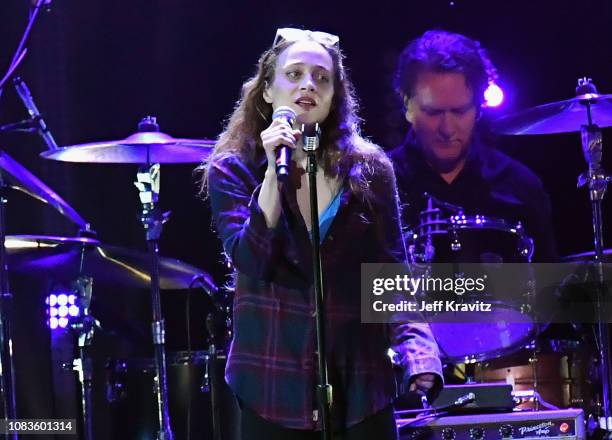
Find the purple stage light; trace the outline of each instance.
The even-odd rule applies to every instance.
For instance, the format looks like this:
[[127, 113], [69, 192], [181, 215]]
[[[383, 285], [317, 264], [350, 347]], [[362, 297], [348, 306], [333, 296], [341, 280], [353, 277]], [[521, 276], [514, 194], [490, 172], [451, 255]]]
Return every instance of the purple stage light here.
[[493, 82], [490, 82], [487, 88], [484, 93], [485, 102], [485, 106], [490, 108], [500, 106], [504, 99], [504, 93], [502, 89], [498, 85]]
[[78, 297], [70, 291], [60, 290], [49, 295], [45, 300], [47, 307], [46, 313], [49, 318], [46, 323], [51, 330], [64, 329], [70, 325], [70, 319], [80, 316], [81, 310], [78, 304]]

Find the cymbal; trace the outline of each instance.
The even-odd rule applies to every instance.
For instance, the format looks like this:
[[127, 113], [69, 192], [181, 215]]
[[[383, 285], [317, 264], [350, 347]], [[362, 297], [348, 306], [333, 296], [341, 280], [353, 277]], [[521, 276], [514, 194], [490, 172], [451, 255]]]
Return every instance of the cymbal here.
[[115, 163], [136, 164], [159, 163], [200, 163], [209, 156], [213, 149], [215, 141], [203, 139], [194, 139], [174, 138], [167, 134], [160, 132], [138, 132], [124, 139], [111, 141], [79, 144], [48, 151], [41, 153], [42, 158], [67, 162], [90, 163]]
[[51, 206], [82, 229], [87, 229], [87, 222], [57, 194], [24, 167], [12, 158], [5, 152], [0, 149], [0, 172], [2, 177], [10, 188], [18, 190], [38, 200]]
[[541, 105], [497, 119], [493, 124], [493, 130], [498, 133], [512, 135], [528, 135], [551, 134], [573, 132], [579, 132], [582, 125], [588, 124], [586, 101], [591, 103], [592, 122], [602, 128], [612, 126], [612, 94], [606, 95], [588, 94], [590, 95], [582, 95], [562, 101]]
[[[572, 262], [589, 261], [594, 259], [595, 253], [593, 250], [588, 252], [584, 252], [582, 253], [569, 255], [562, 257], [562, 260], [566, 262]], [[612, 261], [612, 249], [604, 249], [603, 253], [604, 261]]]
[[[104, 245], [94, 239], [82, 237], [63, 237], [28, 235], [12, 235], [6, 237], [5, 245], [6, 247], [9, 272], [50, 278], [63, 281], [71, 281], [78, 277], [82, 260], [83, 274], [94, 277], [94, 283], [110, 284], [130, 288], [150, 288], [150, 259], [147, 253], [116, 246]], [[176, 259], [159, 257], [160, 289], [189, 289], [193, 276], [205, 273], [200, 269]]]

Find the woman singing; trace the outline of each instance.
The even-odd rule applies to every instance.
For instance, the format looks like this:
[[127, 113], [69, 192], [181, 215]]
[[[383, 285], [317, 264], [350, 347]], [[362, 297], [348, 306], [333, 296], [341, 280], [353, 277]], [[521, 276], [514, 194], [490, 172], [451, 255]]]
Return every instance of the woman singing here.
[[[329, 380], [333, 388], [332, 422], [335, 435], [346, 439], [393, 439], [397, 437], [392, 406], [396, 391], [393, 367], [387, 352], [392, 347], [405, 371], [405, 383], [424, 394], [440, 387], [441, 368], [437, 347], [426, 324], [410, 323], [388, 325], [360, 323], [360, 263], [404, 263], [393, 167], [381, 149], [360, 136], [355, 95], [343, 65], [338, 37], [326, 33], [279, 28], [273, 46], [260, 57], [255, 76], [243, 85], [241, 98], [204, 169], [204, 187], [210, 198], [214, 222], [225, 251], [237, 272], [234, 303], [234, 336], [228, 356], [226, 379], [242, 405], [242, 439], [320, 439], [321, 423], [316, 396], [317, 371], [314, 292], [308, 176], [305, 172], [307, 158], [301, 143], [300, 124], [319, 123], [322, 131], [318, 153], [317, 189], [323, 275], [326, 345]], [[276, 173], [276, 157], [279, 146], [291, 148], [290, 179], [281, 182]], [[283, 118], [272, 119], [273, 111], [286, 105], [296, 112], [296, 123], [292, 126]]]

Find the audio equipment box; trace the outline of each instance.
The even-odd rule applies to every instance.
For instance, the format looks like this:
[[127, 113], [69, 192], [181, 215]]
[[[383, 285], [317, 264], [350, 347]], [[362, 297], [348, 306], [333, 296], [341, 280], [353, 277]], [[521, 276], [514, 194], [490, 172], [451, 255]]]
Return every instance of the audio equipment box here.
[[522, 411], [507, 413], [477, 414], [441, 417], [437, 418], [408, 419], [402, 418], [396, 419], [401, 440], [500, 440], [504, 439], [541, 440], [547, 439], [582, 440], [586, 438], [585, 423], [583, 411], [576, 409], [565, 409], [550, 411]]

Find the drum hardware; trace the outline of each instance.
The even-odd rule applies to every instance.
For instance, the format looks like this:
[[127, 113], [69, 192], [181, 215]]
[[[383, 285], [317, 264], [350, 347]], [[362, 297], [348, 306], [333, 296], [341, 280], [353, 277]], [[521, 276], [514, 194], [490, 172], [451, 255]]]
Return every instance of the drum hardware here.
[[421, 235], [425, 237], [425, 243], [423, 251], [423, 261], [428, 262], [432, 261], [435, 255], [435, 249], [432, 240], [432, 234], [439, 232], [438, 227], [437, 227], [440, 220], [441, 209], [433, 207], [434, 201], [433, 197], [428, 197], [427, 204], [427, 209], [420, 214], [421, 220], [421, 224], [425, 225], [423, 229], [419, 231]]
[[535, 135], [580, 132], [582, 124], [596, 124], [599, 128], [612, 127], [612, 95], [599, 95], [590, 79], [580, 78], [578, 84], [575, 97], [565, 100], [537, 106], [509, 115], [501, 117], [494, 121], [493, 127], [496, 132], [509, 135]]
[[[94, 278], [97, 283], [108, 284], [127, 288], [144, 289], [149, 288], [151, 277], [148, 269], [150, 262], [146, 253], [121, 247], [102, 244], [96, 239], [85, 237], [67, 237], [32, 235], [8, 235], [6, 239], [7, 258], [10, 272], [53, 278], [57, 280], [69, 280], [77, 278], [82, 264], [84, 273]], [[163, 257], [159, 257], [160, 286], [162, 290], [171, 290], [188, 289], [194, 276], [202, 275], [202, 270], [176, 259]]]
[[602, 413], [600, 419], [600, 425], [612, 433], [612, 361], [609, 330], [603, 314], [602, 305], [606, 292], [602, 264], [604, 256], [602, 203], [607, 189], [607, 184], [612, 180], [611, 176], [606, 174], [602, 164], [603, 141], [600, 128], [612, 126], [612, 95], [600, 95], [590, 78], [579, 78], [575, 92], [576, 96], [570, 99], [543, 105], [498, 119], [495, 123], [495, 130], [500, 133], [517, 135], [524, 134], [547, 134], [573, 132], [580, 132], [583, 153], [589, 169], [578, 177], [578, 187], [588, 187], [591, 206], [594, 246], [593, 266], [597, 273], [596, 288], [597, 299], [595, 303], [598, 323], [597, 328], [598, 354], [600, 361], [600, 374], [602, 386]]
[[[0, 392], [2, 399], [2, 408], [5, 418], [17, 418], [16, 411], [15, 381], [12, 354], [12, 339], [11, 335], [13, 298], [9, 287], [8, 272], [14, 269], [15, 236], [6, 236], [5, 212], [7, 200], [4, 195], [8, 188], [20, 191], [51, 206], [81, 228], [84, 233], [91, 233], [89, 224], [71, 207], [60, 197], [41, 181], [3, 151], [0, 149], [0, 303], [0, 326], [2, 330], [0, 345]], [[85, 243], [89, 239], [85, 239], [79, 243]]]
[[73, 361], [73, 370], [77, 372], [81, 390], [81, 401], [83, 430], [84, 434], [83, 437], [87, 440], [93, 440], [93, 404], [92, 399], [93, 377], [93, 369], [92, 360], [88, 352], [93, 340], [95, 330], [100, 328], [100, 323], [89, 313], [89, 309], [92, 297], [92, 293], [93, 277], [81, 276], [74, 282], [75, 290], [78, 294], [79, 305], [82, 311], [79, 317], [71, 319], [70, 326], [77, 336], [77, 344], [79, 353], [79, 357]]
[[[6, 230], [6, 206], [5, 190], [12, 187], [9, 181], [39, 183], [47, 189], [41, 182], [28, 172], [0, 150], [0, 340], [0, 396], [4, 420], [17, 418], [14, 369], [12, 349], [13, 342], [11, 334], [13, 298], [9, 285], [5, 246]], [[0, 98], [2, 94], [4, 84], [9, 80], [23, 60], [27, 51], [25, 45], [31, 31], [45, 0], [36, 0], [30, 12], [27, 24], [5, 75], [0, 80]], [[17, 439], [17, 433], [11, 433], [7, 438]], [[58, 206], [69, 207], [64, 203], [63, 205], [51, 203], [57, 210]], [[45, 195], [54, 194], [50, 189]], [[27, 189], [28, 185], [23, 185], [20, 189]], [[4, 175], [3, 171], [7, 171], [8, 179]], [[61, 200], [58, 196], [53, 202]], [[70, 214], [76, 215], [73, 209]], [[82, 218], [77, 218], [84, 224]]]
[[[5, 197], [6, 185], [1, 172], [0, 174], [0, 340], [0, 392], [2, 400], [2, 408], [4, 419], [14, 419], [17, 417], [16, 410], [16, 397], [15, 384], [14, 365], [12, 349], [12, 324], [13, 296], [10, 290], [8, 276], [5, 242], [6, 234], [6, 208], [7, 200]], [[16, 434], [10, 437], [17, 438]]]
[[596, 340], [600, 367], [602, 407], [599, 425], [612, 433], [612, 371], [609, 329], [602, 314], [602, 304], [605, 293], [602, 262], [604, 257], [603, 238], [603, 224], [602, 203], [608, 184], [612, 179], [605, 172], [601, 163], [603, 148], [603, 141], [601, 135], [601, 128], [612, 126], [612, 95], [600, 95], [590, 78], [579, 78], [575, 98], [539, 106], [511, 115], [500, 118], [495, 122], [495, 131], [506, 134], [521, 135], [580, 132], [583, 153], [589, 169], [578, 177], [578, 187], [588, 187], [593, 228], [593, 238], [595, 250], [592, 254], [594, 267], [597, 273], [597, 293], [596, 307], [598, 319]]
[[[73, 285], [78, 295], [82, 312], [80, 317], [70, 319], [70, 326], [76, 334], [79, 356], [72, 364], [62, 365], [66, 371], [77, 371], [81, 389], [82, 407], [82, 416], [85, 438], [91, 438], [92, 414], [91, 391], [93, 384], [91, 359], [88, 354], [93, 338], [95, 330], [100, 328], [97, 320], [89, 314], [89, 306], [92, 296], [92, 281], [98, 277], [104, 283], [140, 288], [148, 287], [150, 276], [147, 271], [148, 261], [146, 254], [122, 248], [102, 245], [98, 240], [86, 237], [17, 236], [6, 236], [7, 258], [10, 271], [13, 272], [66, 279], [79, 273], [86, 273], [91, 276], [81, 275]], [[159, 265], [161, 289], [186, 289], [195, 277], [208, 288], [212, 286], [209, 275], [204, 273], [198, 268], [183, 263], [178, 260], [160, 257]], [[107, 400], [112, 401], [118, 399], [121, 392], [121, 380], [111, 382], [117, 386], [107, 386]]]
[[23, 34], [20, 40], [17, 48], [10, 63], [6, 73], [0, 81], [0, 98], [2, 95], [4, 84], [9, 80], [23, 60], [27, 51], [25, 45], [40, 10], [42, 9], [43, 5], [49, 5], [49, 0], [36, 0], [32, 2], [28, 20]]
[[[529, 357], [528, 362], [531, 368], [533, 377], [533, 385], [534, 389], [531, 391], [536, 394], [539, 386], [538, 379], [538, 370], [537, 366], [538, 360], [538, 353], [536, 349], [534, 349]], [[540, 399], [536, 398], [534, 402], [535, 404], [535, 411], [540, 409]], [[554, 408], [547, 408], [550, 409], [556, 409]]]
[[[193, 351], [167, 352], [167, 358], [169, 374], [169, 389], [170, 411], [174, 435], [179, 439], [195, 438], [213, 439], [211, 412], [211, 395], [202, 391], [201, 387], [208, 365], [210, 386], [217, 391], [216, 398], [219, 408], [221, 435], [222, 440], [239, 440], [239, 409], [234, 396], [225, 382], [223, 376], [226, 357], [223, 350], [217, 350], [215, 366], [209, 359], [209, 349]], [[113, 415], [113, 429], [117, 429], [114, 438], [152, 438], [156, 430], [154, 379], [155, 373], [155, 363], [153, 358], [129, 358], [125, 359], [108, 359], [106, 365], [106, 394]], [[220, 373], [216, 378], [213, 371]]]
[[6, 152], [0, 150], [0, 170], [5, 188], [10, 188], [24, 193], [44, 203], [48, 204], [83, 230], [89, 231], [89, 224], [69, 205], [57, 194], [20, 164], [9, 156]]
[[65, 162], [84, 163], [148, 164], [164, 164], [199, 163], [206, 159], [213, 149], [215, 141], [204, 139], [175, 138], [160, 131], [154, 118], [149, 117], [143, 119], [139, 125], [139, 131], [123, 139], [73, 145], [43, 152], [40, 157], [48, 159]]
[[213, 440], [222, 440], [223, 429], [221, 396], [222, 392], [220, 385], [223, 381], [224, 374], [223, 369], [219, 369], [218, 360], [220, 356], [225, 356], [225, 349], [226, 343], [231, 337], [231, 323], [229, 306], [225, 303], [228, 298], [226, 294], [221, 295], [220, 291], [206, 274], [200, 274], [193, 277], [192, 285], [200, 287], [205, 293], [212, 307], [212, 312], [207, 314], [206, 321], [208, 352], [205, 362], [205, 368], [200, 387], [200, 391], [209, 394], [210, 400]]
[[124, 397], [126, 377], [128, 366], [126, 362], [114, 359], [110, 359], [106, 363], [105, 367], [106, 371], [106, 398], [107, 402], [112, 403], [118, 402]]
[[[170, 212], [162, 213], [157, 205], [160, 189], [160, 163], [151, 164], [148, 154], [146, 164], [142, 166], [137, 173], [137, 180], [135, 184], [139, 191], [139, 196], [142, 207], [140, 220], [144, 228], [147, 245], [147, 249], [151, 259], [151, 289], [153, 318], [152, 319], [152, 335], [154, 347], [156, 372], [155, 389], [157, 397], [157, 404], [159, 428], [157, 435], [157, 440], [173, 440], [173, 435], [170, 423], [165, 352], [165, 325], [162, 313], [161, 306], [159, 275], [159, 241], [164, 223], [168, 220]], [[155, 129], [156, 122], [154, 118], [145, 118], [139, 125], [139, 130], [145, 131], [151, 126]], [[156, 131], [160, 131], [158, 125]]]
[[150, 282], [152, 309], [152, 337], [155, 350], [156, 380], [155, 384], [157, 400], [158, 440], [171, 440], [173, 436], [170, 424], [168, 405], [167, 372], [165, 354], [165, 325], [161, 309], [160, 290], [161, 286], [160, 271], [159, 241], [164, 223], [168, 220], [170, 212], [162, 213], [157, 205], [160, 189], [160, 163], [198, 163], [203, 161], [212, 150], [214, 142], [205, 140], [178, 139], [161, 132], [155, 117], [148, 116], [139, 121], [138, 132], [122, 140], [76, 145], [48, 151], [41, 154], [43, 158], [61, 161], [95, 163], [128, 163], [141, 165], [135, 184], [139, 191], [139, 198], [142, 206], [140, 221], [144, 229], [150, 263]]
[[218, 386], [220, 377], [223, 377], [223, 372], [218, 370], [217, 365], [217, 356], [218, 352], [216, 342], [219, 336], [217, 330], [219, 317], [219, 313], [208, 313], [206, 320], [206, 326], [209, 336], [209, 345], [208, 358], [206, 362], [205, 373], [201, 389], [209, 392], [211, 405], [213, 440], [221, 440], [221, 406], [219, 400], [219, 391]]

